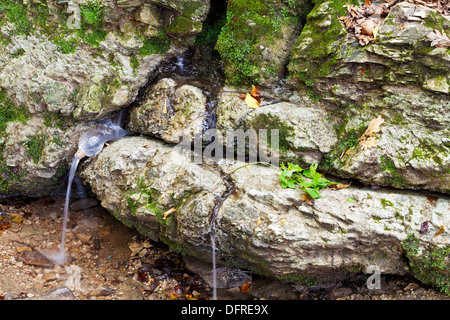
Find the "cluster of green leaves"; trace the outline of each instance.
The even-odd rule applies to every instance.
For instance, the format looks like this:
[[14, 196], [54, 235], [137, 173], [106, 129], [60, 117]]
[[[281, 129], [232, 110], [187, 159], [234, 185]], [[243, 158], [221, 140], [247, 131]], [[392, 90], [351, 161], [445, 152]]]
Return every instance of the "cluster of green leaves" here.
[[318, 164], [316, 163], [311, 164], [310, 168], [305, 170], [298, 165], [296, 165], [288, 162], [287, 167], [285, 164], [281, 164], [280, 173], [279, 175], [282, 187], [295, 189], [298, 188], [307, 193], [310, 197], [314, 199], [323, 197], [319, 194], [319, 190], [336, 183], [332, 182], [324, 177], [322, 174], [316, 171]]

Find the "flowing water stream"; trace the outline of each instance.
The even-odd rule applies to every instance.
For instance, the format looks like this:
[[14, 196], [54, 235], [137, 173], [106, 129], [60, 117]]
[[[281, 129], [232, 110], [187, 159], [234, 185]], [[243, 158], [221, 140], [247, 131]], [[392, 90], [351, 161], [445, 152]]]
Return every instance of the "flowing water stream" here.
[[70, 197], [72, 184], [79, 162], [82, 159], [77, 156], [76, 155], [72, 161], [69, 173], [69, 177], [65, 202], [63, 214], [62, 227], [61, 241], [60, 243], [59, 250], [55, 252], [47, 252], [46, 256], [56, 264], [61, 265], [65, 264], [67, 259], [66, 252], [66, 233], [67, 229], [68, 213]]
[[[63, 265], [67, 261], [66, 248], [66, 237], [68, 217], [69, 205], [73, 180], [80, 160], [86, 156], [90, 157], [99, 153], [102, 149], [105, 143], [109, 141], [116, 140], [130, 133], [129, 132], [120, 128], [120, 122], [118, 122], [105, 121], [94, 126], [88, 131], [81, 136], [78, 142], [78, 149], [71, 163], [64, 207], [63, 215], [61, 240], [59, 250], [55, 252], [42, 252], [52, 261], [58, 265]], [[122, 119], [122, 113], [119, 113], [119, 121]]]

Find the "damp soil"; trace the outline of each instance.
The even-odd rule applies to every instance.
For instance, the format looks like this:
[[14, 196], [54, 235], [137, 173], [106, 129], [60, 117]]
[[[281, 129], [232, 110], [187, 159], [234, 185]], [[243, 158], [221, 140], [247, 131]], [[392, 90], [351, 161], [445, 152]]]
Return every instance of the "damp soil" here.
[[[72, 200], [67, 235], [67, 247], [71, 258], [63, 265], [55, 265], [44, 256], [41, 252], [56, 250], [60, 240], [64, 197], [51, 197], [42, 199], [13, 198], [0, 200], [0, 300], [36, 299], [59, 300], [66, 299], [89, 300], [207, 300], [212, 299], [212, 291], [207, 280], [198, 276], [206, 270], [195, 270], [191, 261], [188, 268], [183, 256], [169, 251], [165, 245], [154, 242], [139, 235], [136, 230], [125, 226], [114, 218], [93, 199]], [[219, 299], [245, 300], [266, 299], [291, 300], [295, 299], [308, 300], [449, 300], [450, 297], [424, 285], [413, 278], [383, 275], [381, 281], [381, 289], [371, 290], [367, 289], [367, 275], [357, 275], [336, 284], [308, 288], [258, 276], [244, 270], [250, 280], [247, 284], [217, 290]], [[207, 269], [210, 265], [199, 263], [200, 268]]]

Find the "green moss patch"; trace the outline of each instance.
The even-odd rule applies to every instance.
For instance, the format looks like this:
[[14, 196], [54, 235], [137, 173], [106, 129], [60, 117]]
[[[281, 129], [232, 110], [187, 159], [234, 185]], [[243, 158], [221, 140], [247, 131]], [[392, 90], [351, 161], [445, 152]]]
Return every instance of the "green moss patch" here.
[[26, 144], [27, 148], [26, 153], [27, 154], [31, 157], [34, 163], [38, 163], [41, 159], [44, 148], [48, 139], [48, 136], [44, 134], [39, 134], [37, 135], [32, 136], [27, 140]]
[[253, 84], [259, 84], [262, 80], [261, 70], [261, 65], [263, 58], [262, 44], [272, 43], [283, 37], [283, 26], [287, 24], [299, 23], [301, 17], [304, 13], [299, 3], [303, 3], [307, 1], [285, 1], [275, 2], [264, 0], [236, 0], [228, 2], [226, 19], [226, 23], [222, 29], [216, 45], [216, 49], [220, 54], [225, 64], [225, 73], [227, 82], [234, 85], [239, 86]]
[[147, 56], [151, 54], [165, 54], [170, 48], [170, 41], [164, 31], [160, 31], [157, 35], [153, 37], [145, 38], [143, 42], [143, 46], [140, 48], [139, 53], [142, 56]]
[[18, 106], [14, 105], [4, 89], [2, 87], [0, 90], [0, 133], [5, 131], [8, 123], [14, 121], [18, 121], [24, 123], [26, 123], [31, 116], [26, 107], [22, 106]]
[[407, 238], [402, 243], [405, 254], [408, 259], [412, 275], [424, 283], [435, 287], [446, 294], [450, 296], [450, 247], [439, 248], [431, 245], [425, 248], [420, 246], [420, 240], [410, 233]]
[[341, 0], [333, 1], [315, 0], [316, 5], [308, 16], [306, 25], [304, 27], [301, 34], [297, 39], [293, 50], [289, 68], [293, 76], [298, 82], [310, 87], [314, 86], [316, 78], [324, 76], [330, 73], [338, 62], [338, 52], [341, 48], [337, 47], [335, 43], [347, 33], [339, 19], [340, 16], [345, 16], [347, 9], [343, 7], [346, 3], [357, 4], [358, 0]]

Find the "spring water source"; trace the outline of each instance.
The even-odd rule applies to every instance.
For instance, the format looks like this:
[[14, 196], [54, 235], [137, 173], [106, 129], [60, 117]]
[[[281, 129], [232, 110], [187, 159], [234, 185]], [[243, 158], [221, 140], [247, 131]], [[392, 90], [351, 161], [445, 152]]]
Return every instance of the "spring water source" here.
[[69, 176], [65, 202], [63, 216], [61, 241], [58, 252], [49, 253], [51, 252], [46, 253], [47, 257], [56, 264], [60, 265], [65, 263], [67, 258], [66, 255], [66, 235], [69, 205], [72, 183], [80, 160], [86, 156], [89, 157], [96, 155], [101, 151], [105, 143], [109, 141], [116, 140], [130, 133], [123, 129], [117, 124], [110, 122], [105, 122], [96, 125], [91, 129], [83, 134], [80, 138], [78, 144], [78, 151], [76, 152], [69, 171]]

